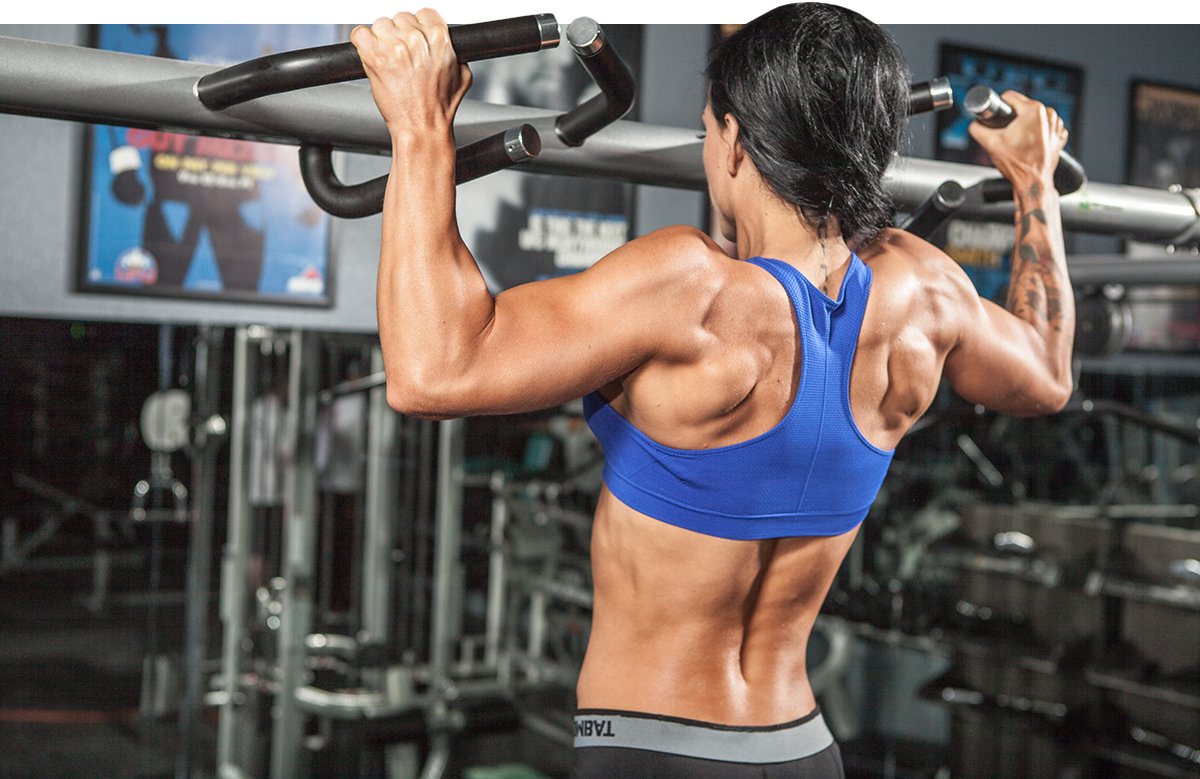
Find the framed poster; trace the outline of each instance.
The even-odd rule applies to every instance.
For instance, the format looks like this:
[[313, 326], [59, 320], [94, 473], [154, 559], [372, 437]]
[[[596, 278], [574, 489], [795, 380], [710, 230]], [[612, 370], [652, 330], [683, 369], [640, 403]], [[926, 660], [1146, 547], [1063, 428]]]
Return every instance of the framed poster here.
[[[330, 218], [312, 202], [300, 178], [297, 152], [294, 147], [151, 130], [94, 125], [87, 128], [76, 288], [80, 291], [326, 306], [331, 305]], [[93, 45], [102, 49], [218, 64], [232, 64], [269, 54], [336, 42], [341, 30], [339, 25], [103, 25], [93, 28]]]
[[1131, 83], [1126, 184], [1162, 189], [1176, 185], [1188, 188], [1200, 187], [1200, 90], [1135, 80]]
[[[968, 127], [974, 119], [962, 106], [967, 90], [976, 85], [988, 85], [999, 93], [1012, 89], [1054, 108], [1062, 117], [1070, 132], [1066, 149], [1077, 157], [1081, 134], [1080, 122], [1083, 73], [1079, 67], [1009, 54], [944, 43], [940, 48], [940, 73], [949, 79], [954, 94], [955, 108], [937, 113], [935, 151], [936, 159], [970, 164], [992, 166], [988, 156], [969, 136]], [[1013, 237], [1012, 225], [956, 220], [950, 220], [939, 237], [942, 248], [965, 268], [981, 295], [993, 300], [1002, 300], [1009, 278]]]
[[[1200, 188], [1200, 90], [1146, 81], [1136, 80], [1131, 83], [1125, 183], [1158, 189], [1180, 186], [1186, 188]], [[1200, 296], [1194, 288], [1165, 286], [1130, 287], [1125, 298], [1130, 308], [1134, 325], [1129, 347], [1137, 349], [1195, 354], [1200, 348]], [[1134, 257], [1168, 257], [1163, 244], [1126, 241], [1126, 253]]]
[[[463, 184], [458, 188], [457, 213], [460, 233], [475, 257], [492, 292], [498, 292], [523, 283], [573, 273], [585, 268], [632, 238], [634, 186], [620, 181], [519, 172], [519, 167]], [[594, 96], [598, 89], [563, 37], [560, 47], [533, 53], [472, 63], [473, 82], [468, 99], [565, 112]], [[641, 27], [634, 25], [605, 25], [606, 38], [636, 77], [640, 71]], [[626, 119], [636, 118], [637, 102]]]

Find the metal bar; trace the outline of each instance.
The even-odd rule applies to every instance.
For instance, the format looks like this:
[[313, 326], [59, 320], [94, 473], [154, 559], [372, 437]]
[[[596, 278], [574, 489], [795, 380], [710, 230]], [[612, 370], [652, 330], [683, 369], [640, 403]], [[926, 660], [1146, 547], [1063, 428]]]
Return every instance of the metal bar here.
[[[1200, 239], [1200, 216], [1187, 193], [1128, 186], [1090, 182], [1080, 190], [1061, 199], [1063, 224], [1066, 229], [1102, 234], [1121, 235], [1182, 243]], [[890, 167], [885, 177], [885, 186], [899, 208], [914, 207], [921, 203], [945, 181], [954, 180], [965, 188], [1000, 174], [993, 168], [917, 158], [902, 158]], [[1013, 217], [1012, 203], [966, 204], [955, 216], [998, 222], [1010, 222]]]
[[217, 775], [223, 776], [241, 773], [235, 746], [238, 742], [239, 690], [241, 674], [242, 644], [245, 634], [245, 621], [248, 560], [252, 531], [248, 495], [247, 429], [250, 412], [250, 378], [252, 374], [249, 327], [238, 327], [235, 334], [233, 373], [233, 392], [230, 431], [230, 477], [227, 537], [222, 559], [220, 608], [223, 627], [223, 647], [221, 669], [223, 692], [217, 739]]
[[430, 702], [431, 722], [430, 749], [421, 773], [421, 779], [440, 779], [444, 774], [448, 763], [450, 740], [444, 720], [454, 685], [451, 677], [453, 657], [458, 640], [461, 622], [456, 608], [461, 605], [457, 593], [457, 582], [460, 572], [462, 518], [463, 419], [452, 419], [439, 422], [433, 586], [430, 655]]
[[410, 601], [413, 605], [410, 638], [412, 648], [429, 633], [430, 611], [427, 583], [431, 582], [430, 565], [432, 530], [436, 521], [436, 469], [435, 432], [440, 424], [427, 420], [415, 422], [419, 427], [417, 498], [417, 513], [414, 518], [411, 537], [414, 562], [410, 570], [414, 572], [411, 578], [412, 586]]
[[1127, 256], [1094, 256], [1072, 257], [1068, 264], [1071, 281], [1075, 286], [1109, 284], [1142, 285], [1200, 285], [1200, 257], [1180, 257], [1169, 259], [1142, 259], [1132, 260]]
[[[324, 144], [351, 151], [389, 153], [392, 143], [365, 84], [337, 84], [267, 97], [217, 113], [204, 108], [191, 91], [198, 78], [216, 70], [216, 66], [10, 38], [0, 38], [0, 112], [294, 144]], [[540, 156], [524, 165], [528, 171], [617, 179], [630, 182], [703, 191], [706, 187], [701, 160], [701, 145], [692, 130], [618, 121], [592, 137], [582, 149], [571, 149], [554, 135], [555, 112], [466, 100], [459, 110], [454, 132], [459, 143], [469, 143], [529, 122], [544, 140]], [[1061, 201], [1066, 229], [1182, 243], [1200, 241], [1200, 216], [1189, 194], [1093, 182]], [[891, 167], [885, 183], [899, 209], [915, 208], [946, 180], [954, 180], [965, 187], [998, 174], [991, 168], [903, 157]], [[1012, 220], [1011, 203], [966, 207], [961, 216], [1003, 222]]]
[[429, 739], [430, 745], [429, 753], [421, 773], [419, 779], [442, 779], [449, 764], [450, 748], [450, 739], [449, 734], [443, 731], [439, 731], [432, 734]]
[[484, 659], [485, 666], [490, 669], [497, 668], [505, 619], [505, 609], [507, 589], [507, 569], [508, 551], [506, 543], [506, 529], [508, 517], [508, 507], [504, 494], [505, 476], [503, 471], [496, 471], [491, 480], [492, 502], [487, 599], [486, 603]]
[[581, 587], [546, 576], [525, 574], [514, 577], [517, 582], [534, 593], [547, 595], [560, 601], [588, 609], [593, 608], [593, 592], [589, 588]]
[[184, 697], [180, 711], [180, 752], [176, 767], [176, 779], [191, 779], [197, 759], [197, 723], [201, 721], [204, 708], [205, 677], [203, 666], [207, 650], [209, 599], [214, 518], [216, 459], [220, 439], [207, 431], [205, 421], [218, 412], [221, 379], [220, 372], [223, 330], [205, 325], [200, 327], [195, 346], [195, 417], [202, 422], [197, 428], [203, 439], [196, 441], [197, 453], [193, 460], [186, 594], [186, 635], [184, 645]]
[[548, 604], [547, 594], [543, 588], [532, 588], [529, 603], [529, 622], [526, 653], [532, 658], [541, 659], [546, 641], [547, 621], [546, 613]]
[[452, 608], [456, 603], [456, 581], [460, 567], [462, 520], [463, 420], [453, 419], [440, 422], [437, 479], [437, 493], [434, 564], [433, 614], [432, 619], [430, 665], [433, 695], [440, 696], [451, 682], [451, 666], [458, 639], [455, 628], [460, 622], [457, 614], [452, 614]]
[[282, 573], [286, 586], [281, 596], [282, 606], [278, 635], [279, 687], [274, 703], [274, 725], [271, 743], [271, 779], [303, 779], [309, 772], [304, 745], [304, 713], [298, 705], [295, 693], [305, 682], [306, 638], [312, 629], [317, 519], [315, 450], [317, 394], [317, 364], [316, 335], [303, 331], [292, 331], [288, 347], [289, 370], [287, 415], [288, 437], [292, 443], [291, 467], [287, 469], [283, 523], [284, 558]]
[[319, 394], [319, 401], [323, 404], [328, 404], [343, 396], [366, 391], [386, 385], [386, 378], [382, 368], [372, 374], [355, 379], [344, 381], [323, 390]]
[[[366, 485], [366, 493], [362, 572], [362, 602], [361, 625], [371, 641], [391, 642], [393, 575], [395, 568], [392, 558], [395, 542], [397, 459], [397, 435], [398, 415], [388, 406], [384, 390], [380, 388], [370, 393]], [[382, 372], [382, 352], [376, 345], [372, 350], [372, 369]]]

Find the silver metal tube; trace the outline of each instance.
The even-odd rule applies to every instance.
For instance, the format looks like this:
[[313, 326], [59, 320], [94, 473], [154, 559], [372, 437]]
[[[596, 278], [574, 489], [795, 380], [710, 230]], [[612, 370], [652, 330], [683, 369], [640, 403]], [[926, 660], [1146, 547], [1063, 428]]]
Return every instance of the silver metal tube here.
[[288, 355], [289, 371], [287, 417], [288, 438], [291, 442], [291, 462], [286, 474], [283, 522], [284, 559], [282, 573], [287, 585], [281, 595], [282, 608], [278, 633], [279, 686], [274, 703], [274, 723], [271, 745], [271, 779], [301, 779], [310, 773], [303, 742], [304, 714], [296, 701], [296, 692], [304, 683], [305, 660], [307, 655], [306, 638], [312, 629], [313, 597], [316, 563], [317, 513], [315, 452], [317, 393], [317, 362], [316, 335], [303, 331], [293, 331], [289, 337]]
[[[222, 111], [206, 110], [192, 92], [192, 85], [216, 66], [10, 38], [0, 38], [0, 112], [296, 144], [302, 142], [324, 143], [344, 150], [388, 154], [392, 144], [365, 83], [334, 84], [263, 98]], [[527, 171], [617, 179], [630, 182], [704, 191], [706, 187], [701, 160], [701, 145], [692, 130], [618, 121], [590, 138], [583, 149], [569, 148], [554, 135], [556, 112], [466, 100], [460, 108], [454, 129], [458, 142], [465, 145], [524, 123], [532, 124], [544, 140], [541, 156], [522, 165]], [[1080, 191], [1063, 199], [1063, 223], [1067, 229], [1181, 243], [1200, 239], [1200, 215], [1186, 193], [1090, 182]], [[991, 168], [903, 157], [889, 171], [886, 186], [900, 209], [917, 207], [944, 181], [954, 179], [965, 187], [998, 173]], [[1012, 219], [1012, 205], [997, 204], [964, 210], [961, 216], [1002, 222]]]
[[[1177, 240], [1200, 227], [1200, 216], [1186, 193], [1137, 187], [1088, 182], [1082, 189], [1061, 199], [1063, 223], [1066, 229], [1101, 234], [1123, 235], [1150, 240]], [[885, 177], [885, 186], [899, 208], [914, 208], [924, 201], [943, 181], [954, 180], [965, 188], [985, 179], [1000, 176], [993, 168], [917, 158], [899, 158], [889, 169]], [[958, 216], [997, 222], [1011, 221], [1014, 212], [1010, 202], [984, 205], [970, 205], [958, 212]]]
[[223, 776], [240, 770], [237, 761], [239, 691], [241, 672], [242, 642], [245, 635], [247, 568], [251, 529], [248, 495], [247, 426], [250, 410], [249, 378], [252, 374], [248, 327], [238, 327], [235, 334], [232, 408], [230, 428], [230, 472], [227, 538], [222, 560], [220, 610], [224, 630], [221, 675], [224, 693], [218, 728], [217, 751], [218, 774]]
[[[395, 546], [394, 529], [396, 518], [396, 437], [398, 416], [387, 404], [385, 388], [380, 386], [370, 391], [362, 573], [361, 625], [372, 641], [389, 641], [391, 632], [393, 571], [392, 553]], [[377, 346], [372, 349], [372, 371], [383, 373], [382, 350]]]
[[430, 751], [420, 775], [420, 779], [442, 779], [449, 764], [450, 740], [449, 734], [445, 732], [436, 732], [430, 738]]
[[492, 500], [487, 601], [486, 609], [484, 662], [488, 669], [497, 669], [504, 622], [507, 586], [507, 549], [505, 544], [508, 508], [504, 493], [504, 472], [497, 472], [491, 479]]
[[593, 593], [591, 589], [558, 580], [548, 576], [532, 575], [525, 575], [518, 578], [519, 583], [534, 593], [549, 596], [560, 601], [588, 609], [593, 608]]
[[536, 587], [530, 595], [529, 604], [530, 609], [528, 635], [527, 652], [528, 656], [537, 659], [542, 657], [547, 631], [547, 619], [546, 614], [548, 602], [545, 590]]
[[1077, 286], [1111, 284], [1138, 285], [1200, 285], [1200, 257], [1183, 256], [1175, 259], [1139, 259], [1135, 261], [1125, 256], [1094, 256], [1072, 257], [1067, 265], [1072, 283]]
[[463, 421], [459, 419], [440, 421], [439, 428], [434, 566], [434, 584], [432, 614], [430, 659], [431, 680], [434, 696], [440, 695], [450, 683], [451, 666], [458, 639], [455, 626], [461, 624], [457, 614], [452, 613], [453, 606], [458, 602], [456, 595], [456, 581], [460, 565], [462, 520]]
[[[197, 759], [197, 725], [201, 720], [204, 708], [203, 699], [206, 679], [203, 668], [207, 647], [211, 553], [213, 537], [216, 457], [221, 441], [199, 425], [201, 439], [196, 441], [198, 451], [193, 459], [186, 595], [186, 633], [184, 655], [184, 698], [180, 711], [180, 750], [175, 779], [190, 779]], [[201, 326], [195, 345], [195, 418], [207, 421], [219, 409], [221, 349], [223, 338], [223, 329]]]
[[388, 137], [377, 111], [371, 104], [366, 84], [338, 84], [272, 96], [219, 112], [206, 109], [192, 91], [198, 78], [221, 68], [217, 66], [11, 38], [0, 38], [0, 104], [4, 112], [27, 115], [287, 143], [337, 139], [338, 147], [383, 152]]

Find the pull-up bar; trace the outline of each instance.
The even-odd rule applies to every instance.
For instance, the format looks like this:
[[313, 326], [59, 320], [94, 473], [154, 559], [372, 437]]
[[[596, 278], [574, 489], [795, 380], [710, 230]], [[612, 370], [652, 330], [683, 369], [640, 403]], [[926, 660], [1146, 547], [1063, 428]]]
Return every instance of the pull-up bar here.
[[[270, 96], [221, 111], [210, 111], [193, 95], [192, 86], [216, 66], [10, 38], [0, 38], [0, 112], [291, 144], [325, 144], [341, 150], [385, 154], [392, 150], [387, 132], [365, 84], [335, 84]], [[555, 135], [556, 112], [464, 100], [454, 126], [459, 143], [470, 143], [528, 122], [542, 136], [542, 154], [522, 166], [527, 171], [603, 178], [702, 191], [706, 188], [701, 160], [701, 145], [691, 130], [624, 121], [614, 122], [576, 150]], [[1062, 200], [1063, 222], [1066, 229], [1185, 244], [1200, 241], [1200, 191], [1186, 190], [1174, 192], [1093, 182]], [[886, 184], [899, 209], [915, 208], [948, 179], [967, 187], [996, 175], [992, 168], [902, 157], [889, 170]], [[996, 221], [1012, 219], [1012, 204], [984, 204], [962, 209], [960, 216]]]

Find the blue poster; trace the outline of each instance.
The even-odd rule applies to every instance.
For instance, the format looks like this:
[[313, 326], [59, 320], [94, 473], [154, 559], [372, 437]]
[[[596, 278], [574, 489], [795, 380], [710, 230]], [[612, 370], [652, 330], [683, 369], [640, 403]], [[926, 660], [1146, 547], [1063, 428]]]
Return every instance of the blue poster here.
[[[329, 217], [312, 202], [301, 180], [295, 147], [141, 129], [95, 126], [89, 129], [90, 165], [81, 287], [87, 290], [242, 300], [330, 304]], [[99, 28], [98, 48], [226, 65], [275, 53], [336, 42], [337, 25], [104, 25]]]

